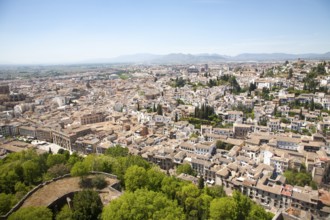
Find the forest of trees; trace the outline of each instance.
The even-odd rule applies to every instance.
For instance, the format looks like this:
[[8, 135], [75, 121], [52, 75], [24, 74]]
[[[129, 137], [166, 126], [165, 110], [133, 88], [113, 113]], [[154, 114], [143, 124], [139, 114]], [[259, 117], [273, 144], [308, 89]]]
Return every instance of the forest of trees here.
[[195, 107], [194, 114], [191, 114], [190, 117], [184, 118], [179, 119], [181, 120], [185, 120], [189, 121], [189, 123], [194, 125], [196, 129], [197, 128], [200, 128], [201, 125], [211, 125], [214, 127], [219, 127], [221, 126], [222, 118], [216, 114], [213, 107], [206, 104], [202, 104], [199, 108], [199, 106]]
[[[103, 207], [97, 192], [89, 189], [74, 194], [72, 210], [66, 205], [57, 213], [53, 213], [45, 207], [36, 207], [22, 208], [10, 215], [9, 219], [45, 219], [55, 219], [59, 220], [72, 219], [190, 219], [271, 219], [272, 215], [246, 197], [237, 192], [231, 197], [226, 196], [221, 186], [204, 187], [204, 183], [201, 177], [199, 187], [189, 182], [182, 181], [173, 176], [168, 176], [156, 166], [149, 163], [139, 156], [129, 155], [127, 149], [120, 146], [115, 146], [107, 151], [105, 155], [89, 155], [83, 158], [75, 154], [69, 155], [67, 151], [63, 151], [59, 154], [46, 153], [38, 155], [35, 150], [30, 150], [11, 154], [1, 161], [0, 168], [1, 174], [0, 178], [1, 188], [0, 210], [3, 215], [29, 190], [35, 185], [52, 177], [61, 175], [70, 172], [72, 176], [83, 176], [90, 171], [100, 171], [115, 174], [121, 182], [124, 192], [120, 197]], [[178, 168], [179, 172], [194, 173], [188, 163]]]
[[215, 112], [213, 107], [205, 104], [201, 104], [203, 105], [200, 107], [195, 107], [195, 111], [194, 116], [196, 118], [208, 120], [210, 119], [210, 116], [215, 115]]
[[236, 94], [240, 92], [241, 90], [241, 88], [237, 81], [235, 76], [229, 75], [224, 75], [220, 77], [218, 77], [215, 79], [209, 79], [208, 83], [207, 81], [207, 86], [212, 87], [221, 85], [226, 84], [230, 85], [231, 87], [232, 92]]
[[231, 90], [234, 94], [238, 94], [241, 90], [241, 88], [238, 82], [237, 81], [235, 76], [229, 75], [224, 75], [220, 77], [219, 80], [220, 81], [227, 83], [231, 86]]
[[185, 81], [182, 77], [178, 78], [180, 77], [176, 77], [176, 78], [171, 85], [174, 87], [182, 87], [186, 85], [186, 79]]
[[[307, 91], [315, 93], [316, 92], [318, 87], [319, 87], [319, 82], [316, 80], [314, 79], [318, 76], [327, 74], [326, 73], [325, 68], [325, 63], [321, 63], [316, 66], [317, 67], [312, 68], [312, 69], [306, 76], [303, 81], [304, 81], [304, 86], [303, 90], [307, 90]], [[327, 88], [326, 91], [322, 91], [328, 93]], [[320, 86], [319, 91], [321, 88]]]

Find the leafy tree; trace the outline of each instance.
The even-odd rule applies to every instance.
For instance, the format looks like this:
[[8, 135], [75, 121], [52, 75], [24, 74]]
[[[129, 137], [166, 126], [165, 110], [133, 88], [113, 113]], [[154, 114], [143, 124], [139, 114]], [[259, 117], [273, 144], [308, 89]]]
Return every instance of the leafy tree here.
[[139, 189], [134, 192], [125, 192], [122, 196], [115, 200], [114, 200], [105, 207], [102, 214], [102, 219], [106, 220], [107, 219], [117, 220], [128, 219], [135, 219], [139, 220], [148, 219], [158, 219], [162, 220], [175, 219], [180, 220], [185, 218], [182, 208], [178, 207], [176, 202], [169, 199], [163, 194], [158, 192], [149, 191], [145, 189]]
[[182, 173], [183, 173], [190, 175], [194, 175], [195, 177], [196, 173], [192, 168], [190, 164], [186, 163], [183, 164], [179, 165], [176, 170], [176, 172], [178, 175]]
[[257, 88], [256, 83], [250, 83], [249, 88], [249, 92], [251, 92], [255, 90]]
[[213, 198], [210, 196], [204, 193], [197, 198], [197, 203], [198, 215], [199, 219], [209, 219], [210, 208], [210, 204]]
[[47, 161], [46, 163], [48, 167], [51, 167], [57, 164], [62, 164], [66, 163], [66, 159], [67, 160], [65, 155], [63, 154], [51, 154], [47, 157]]
[[150, 190], [155, 191], [159, 191], [161, 190], [162, 182], [166, 175], [161, 171], [159, 167], [153, 167], [147, 171], [147, 188]]
[[87, 188], [91, 188], [93, 187], [92, 182], [92, 178], [90, 178], [86, 176], [81, 176], [81, 177], [78, 184], [79, 184], [79, 187], [82, 188], [86, 189]]
[[235, 93], [239, 93], [241, 90], [241, 88], [237, 81], [235, 76], [231, 76], [229, 79], [229, 82], [232, 88], [232, 92]]
[[50, 178], [54, 178], [65, 175], [66, 174], [70, 173], [70, 170], [68, 166], [64, 164], [57, 164], [48, 169], [47, 174], [48, 174]]
[[[306, 90], [310, 91], [311, 92], [315, 93], [316, 89], [319, 84], [319, 81], [315, 79], [318, 75], [318, 73], [316, 71], [312, 70], [313, 71], [309, 72], [303, 80], [306, 85]], [[305, 91], [305, 88], [304, 89]]]
[[16, 183], [16, 182], [20, 181], [21, 178], [15, 173], [16, 172], [12, 170], [10, 171], [6, 171], [8, 170], [5, 169], [1, 170], [0, 182], [1, 192], [8, 193], [13, 193], [14, 191], [14, 187]]
[[120, 180], [122, 185], [126, 185], [125, 184], [124, 176], [127, 169], [131, 166], [136, 165], [145, 168], [147, 171], [150, 167], [150, 164], [145, 160], [142, 157], [133, 155], [129, 155], [126, 157], [118, 157], [116, 161], [113, 168], [114, 174], [117, 175], [118, 179]]
[[113, 156], [102, 155], [98, 155], [97, 158], [94, 163], [94, 168], [95, 170], [104, 172], [111, 173], [113, 172], [113, 168], [115, 164], [117, 159], [112, 157]]
[[176, 99], [176, 106], [183, 105], [185, 105], [185, 102], [184, 101], [180, 99]]
[[223, 186], [215, 185], [214, 186], [208, 187], [205, 188], [205, 190], [206, 194], [207, 194], [213, 198], [218, 198], [225, 197], [226, 195], [225, 191], [224, 190]]
[[[195, 217], [199, 214], [197, 212], [196, 214], [197, 206], [196, 202], [197, 203], [196, 199], [200, 196], [201, 192], [200, 191], [197, 187], [191, 183], [190, 184], [184, 185], [182, 186], [181, 190], [177, 192], [177, 198], [179, 202], [179, 204], [183, 206], [186, 213], [190, 216], [194, 218]], [[192, 213], [190, 212], [193, 211]]]
[[291, 67], [288, 72], [288, 77], [286, 78], [291, 79], [293, 76], [293, 71]]
[[70, 155], [70, 157], [67, 162], [68, 165], [73, 166], [76, 162], [81, 161], [84, 159], [75, 152], [74, 153]]
[[301, 120], [305, 119], [304, 118], [302, 110], [302, 108], [300, 109], [299, 118]]
[[278, 115], [277, 114], [277, 105], [275, 105], [273, 113], [274, 116]]
[[187, 219], [208, 219], [209, 211], [209, 205], [212, 199], [212, 197], [202, 192], [198, 187], [191, 183], [187, 183], [187, 184], [182, 185], [181, 190], [178, 191], [176, 197], [180, 205], [183, 206]]
[[2, 215], [6, 214], [17, 201], [14, 195], [10, 194], [1, 193], [0, 196], [0, 215]]
[[315, 109], [314, 98], [312, 98], [312, 99], [309, 106], [310, 111], [314, 111]]
[[67, 161], [70, 157], [70, 152], [67, 150], [63, 150], [65, 149], [60, 148], [57, 153], [60, 154], [66, 155], [65, 156]]
[[319, 64], [311, 70], [314, 72], [318, 75], [324, 75], [326, 74], [325, 65], [323, 63], [319, 63]]
[[259, 121], [259, 125], [263, 126], [267, 126], [267, 119], [265, 118], [261, 118]]
[[230, 197], [222, 197], [224, 198], [219, 198], [212, 200], [212, 202], [210, 204], [210, 219], [212, 220], [225, 219], [229, 219], [233, 220], [238, 219], [237, 216], [237, 205], [234, 199]]
[[252, 206], [252, 201], [246, 196], [237, 191], [234, 191], [233, 194], [233, 198], [236, 204], [237, 210], [236, 215], [238, 220], [239, 219], [244, 219], [249, 213]]
[[271, 213], [268, 213], [261, 207], [252, 202], [251, 199], [237, 191], [233, 191], [233, 197], [229, 197], [217, 198], [212, 200], [210, 208], [210, 219], [223, 219], [244, 220], [263, 219], [267, 220], [271, 220], [273, 216]]
[[232, 92], [235, 93], [239, 93], [241, 90], [241, 88], [237, 81], [235, 76], [226, 75], [222, 75], [220, 78], [220, 82], [221, 81], [228, 83], [231, 87]]
[[186, 197], [193, 197], [195, 198], [199, 196], [201, 192], [199, 191], [201, 190], [198, 190], [197, 186], [191, 183], [188, 184], [183, 186], [181, 191], [185, 198]]
[[162, 181], [161, 186], [161, 190], [169, 199], [173, 199], [172, 200], [176, 198], [176, 192], [178, 192], [180, 190], [182, 182], [178, 181], [175, 177], [171, 176], [165, 176]]
[[45, 207], [26, 207], [24, 208], [20, 208], [20, 209], [9, 216], [8, 220], [29, 220], [33, 219], [44, 220], [52, 220], [53, 215], [50, 209], [49, 209]]
[[93, 177], [82, 176], [80, 179], [79, 184], [79, 186], [82, 188], [93, 188], [93, 187], [97, 189], [101, 189], [105, 188], [108, 184], [108, 183], [103, 175], [97, 175]]
[[41, 179], [41, 172], [39, 164], [31, 160], [27, 161], [22, 164], [24, 178], [25, 182], [29, 184], [33, 184], [39, 182]]
[[304, 82], [303, 89], [305, 91], [307, 91], [308, 87], [307, 89], [307, 84], [308, 83]]
[[210, 88], [218, 85], [218, 82], [215, 80], [210, 79], [207, 84]]
[[[48, 168], [47, 163], [47, 159], [50, 154], [48, 153], [44, 153], [40, 155], [36, 154], [38, 155], [33, 159], [31, 160], [37, 163], [39, 167], [40, 171], [40, 178], [42, 175], [42, 174], [47, 172]], [[40, 179], [41, 182], [41, 178]]]
[[201, 176], [198, 180], [198, 187], [199, 189], [203, 189], [205, 186], [204, 182], [204, 178]]
[[115, 145], [114, 147], [111, 147], [106, 150], [105, 154], [108, 155], [112, 156], [113, 157], [123, 157], [127, 156], [129, 152], [128, 148], [123, 147], [119, 145]]
[[116, 159], [110, 156], [106, 155], [100, 155], [90, 154], [85, 158], [83, 162], [85, 166], [86, 166], [88, 170], [92, 170], [97, 171], [107, 172], [111, 173], [113, 171], [113, 167], [116, 161]]
[[309, 185], [311, 186], [313, 190], [317, 190], [318, 188], [318, 186], [316, 182], [315, 181], [311, 181]]
[[87, 169], [89, 171], [93, 171], [91, 170], [95, 171], [93, 170], [99, 171], [100, 167], [100, 165], [98, 161], [98, 155], [93, 154], [89, 154], [87, 157], [86, 156], [82, 162], [83, 164]]
[[218, 140], [217, 139], [216, 144], [217, 149], [229, 150], [235, 146], [232, 144], [226, 143], [220, 140]]
[[262, 91], [262, 95], [261, 93], [263, 99], [267, 100], [271, 100], [271, 96], [268, 94], [270, 94], [270, 90], [268, 88], [264, 87], [263, 87]]
[[15, 193], [16, 191], [15, 195], [17, 199], [21, 199], [26, 193], [32, 189], [32, 186], [29, 187], [24, 184], [25, 183], [20, 182], [16, 182], [14, 189], [15, 187]]
[[101, 200], [97, 192], [90, 190], [86, 190], [78, 192], [74, 195], [73, 202], [73, 219], [80, 220], [92, 220], [97, 219], [99, 218], [102, 211], [103, 205]]
[[103, 175], [98, 175], [93, 178], [92, 179], [92, 186], [98, 188], [96, 189], [101, 189], [105, 188], [108, 184]]
[[260, 78], [264, 78], [265, 74], [265, 72], [264, 69], [260, 75]]
[[163, 112], [162, 105], [158, 104], [157, 107], [157, 114], [159, 115], [163, 115]]
[[73, 213], [70, 209], [68, 205], [65, 205], [61, 210], [56, 216], [56, 220], [72, 220], [73, 218]]
[[70, 172], [72, 176], [83, 176], [87, 174], [89, 170], [88, 169], [88, 168], [85, 163], [84, 163], [80, 161], [78, 162], [76, 162], [72, 168]]
[[273, 218], [273, 214], [270, 213], [265, 211], [265, 209], [260, 206], [253, 204], [246, 219], [249, 220], [257, 220], [255, 219], [262, 220], [269, 220]]
[[140, 167], [136, 165], [129, 167], [126, 171], [124, 179], [125, 179], [125, 182], [126, 190], [130, 191], [134, 191], [140, 188], [142, 188], [147, 185], [146, 174], [146, 170], [142, 167]]
[[185, 86], [186, 82], [182, 77], [178, 78], [178, 76], [175, 81], [174, 87], [181, 87]]
[[206, 119], [204, 120], [209, 120], [212, 115], [216, 115], [215, 114], [214, 108], [208, 105], [202, 104], [200, 108], [198, 105], [195, 109], [195, 115], [194, 113], [195, 118]]
[[14, 171], [17, 176], [18, 176], [20, 181], [24, 181], [24, 172], [22, 167], [21, 164], [16, 164], [14, 168]]
[[309, 185], [312, 180], [311, 175], [309, 173], [303, 172], [298, 172], [300, 173], [296, 173], [295, 176], [295, 181], [296, 185], [302, 186]]

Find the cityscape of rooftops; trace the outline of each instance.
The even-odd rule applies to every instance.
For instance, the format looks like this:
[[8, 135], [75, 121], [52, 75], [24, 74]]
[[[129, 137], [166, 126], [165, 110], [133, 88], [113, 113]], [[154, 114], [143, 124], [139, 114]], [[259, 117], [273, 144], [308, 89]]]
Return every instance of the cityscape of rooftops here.
[[247, 0], [141, 0], [137, 1], [75, 0], [1, 0], [0, 5], [0, 219], [19, 220], [65, 220], [179, 219], [214, 220], [218, 219], [247, 220], [330, 219], [330, 2], [326, 0]]

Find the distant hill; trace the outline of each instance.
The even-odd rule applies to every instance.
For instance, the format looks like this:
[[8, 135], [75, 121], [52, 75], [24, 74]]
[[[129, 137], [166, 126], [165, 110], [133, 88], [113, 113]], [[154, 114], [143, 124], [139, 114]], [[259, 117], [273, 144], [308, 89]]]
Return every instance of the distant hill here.
[[322, 54], [308, 53], [310, 54], [297, 54], [275, 53], [246, 53], [240, 54], [236, 56], [230, 56], [215, 54], [193, 54], [173, 53], [165, 55], [149, 54], [148, 53], [127, 55], [121, 56], [115, 58], [105, 59], [98, 59], [86, 61], [84, 62], [89, 63], [135, 63], [174, 64], [204, 63], [209, 62], [220, 62], [243, 61], [278, 61], [302, 59], [312, 60], [313, 59], [330, 59], [330, 52]]
[[251, 53], [247, 53], [236, 55], [238, 56], [231, 57], [231, 60], [238, 61], [272, 61], [287, 60], [304, 59], [330, 59], [330, 52], [323, 54], [316, 54], [312, 53], [308, 54], [296, 54], [276, 53], [259, 53], [261, 54], [255, 53], [257, 54]]
[[152, 62], [157, 63], [188, 63], [207, 62], [217, 62], [226, 61], [226, 59], [224, 56], [216, 54], [211, 54], [213, 55], [207, 54], [202, 54], [196, 55], [188, 54], [176, 53], [172, 53], [174, 54], [170, 54], [162, 56], [157, 59], [152, 60]]

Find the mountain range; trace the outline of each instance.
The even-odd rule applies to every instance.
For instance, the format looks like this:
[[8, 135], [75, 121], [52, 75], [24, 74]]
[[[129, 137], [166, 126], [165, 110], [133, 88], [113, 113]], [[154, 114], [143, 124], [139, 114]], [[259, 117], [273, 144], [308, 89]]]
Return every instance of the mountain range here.
[[173, 53], [164, 55], [150, 54], [146, 53], [127, 55], [117, 57], [108, 59], [98, 59], [86, 61], [86, 62], [91, 63], [135, 63], [158, 64], [177, 64], [194, 63], [217, 62], [237, 62], [270, 61], [274, 61], [295, 60], [299, 59], [314, 60], [318, 60], [322, 59], [329, 60], [330, 58], [330, 52], [322, 54], [311, 53], [305, 54], [297, 54], [275, 53], [246, 53], [240, 54], [236, 56], [229, 56], [217, 54], [193, 54]]

